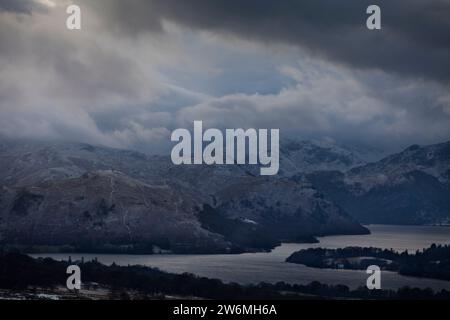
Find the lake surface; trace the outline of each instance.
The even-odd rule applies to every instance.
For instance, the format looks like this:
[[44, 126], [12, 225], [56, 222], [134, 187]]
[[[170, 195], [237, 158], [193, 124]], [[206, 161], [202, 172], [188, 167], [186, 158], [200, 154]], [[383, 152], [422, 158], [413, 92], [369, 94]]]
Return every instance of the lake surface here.
[[[169, 272], [178, 273], [188, 272], [201, 276], [220, 279], [226, 282], [249, 283], [269, 282], [274, 283], [280, 281], [292, 283], [307, 284], [314, 281], [330, 284], [344, 284], [352, 288], [365, 285], [368, 276], [365, 271], [321, 269], [311, 268], [301, 265], [284, 262], [287, 257], [295, 251], [312, 247], [339, 248], [349, 246], [357, 246], [386, 248], [401, 251], [407, 250], [411, 252], [428, 247], [433, 243], [440, 244], [450, 244], [450, 226], [408, 226], [368, 225], [371, 235], [332, 236], [319, 238], [320, 242], [315, 244], [283, 244], [268, 253], [249, 253], [233, 255], [180, 255], [176, 254], [154, 255], [121, 255], [99, 254], [41, 254], [32, 256], [39, 257], [51, 257], [58, 260], [67, 260], [69, 255], [74, 260], [80, 259], [91, 260], [96, 257], [100, 262], [107, 264], [132, 265], [137, 264], [155, 267]], [[383, 271], [381, 280], [383, 289], [396, 289], [403, 286], [407, 286], [424, 288], [429, 287], [436, 290], [445, 289], [450, 290], [450, 281], [445, 281], [402, 276], [393, 272]]]

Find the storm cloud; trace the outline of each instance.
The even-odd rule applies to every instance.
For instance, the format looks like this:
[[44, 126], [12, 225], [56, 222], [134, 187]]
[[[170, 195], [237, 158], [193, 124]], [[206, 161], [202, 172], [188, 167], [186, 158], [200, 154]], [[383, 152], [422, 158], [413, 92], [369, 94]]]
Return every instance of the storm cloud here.
[[283, 43], [305, 48], [314, 54], [359, 68], [374, 68], [407, 76], [427, 78], [448, 83], [450, 75], [450, 0], [403, 0], [399, 1], [381, 0], [376, 2], [382, 9], [382, 32], [370, 31], [366, 28], [365, 22], [367, 18], [366, 8], [374, 2], [366, 0], [356, 1], [314, 0], [299, 1], [295, 0], [274, 1], [270, 0], [195, 0], [191, 1], [163, 0], [138, 1], [101, 0], [94, 2], [93, 7], [104, 12], [105, 19], [115, 28], [133, 34], [150, 30], [157, 31], [161, 29], [161, 21], [167, 19], [191, 28], [233, 35], [245, 39], [250, 39], [267, 43]]
[[[170, 132], [177, 127], [192, 127], [192, 120], [203, 120], [206, 126], [225, 128], [279, 128], [282, 138], [316, 139], [393, 149], [398, 149], [413, 143], [434, 143], [450, 139], [450, 53], [449, 0], [377, 1], [382, 11], [382, 30], [370, 31], [365, 27], [367, 1], [334, 1], [202, 0], [192, 1], [46, 0], [0, 0], [0, 135], [76, 141], [161, 153], [170, 150]], [[65, 28], [66, 6], [72, 3], [80, 4], [82, 12], [82, 30], [70, 31]]]
[[30, 14], [36, 11], [45, 11], [46, 7], [45, 5], [45, 1], [33, 0], [0, 0], [0, 12], [2, 11], [9, 12], [25, 14]]

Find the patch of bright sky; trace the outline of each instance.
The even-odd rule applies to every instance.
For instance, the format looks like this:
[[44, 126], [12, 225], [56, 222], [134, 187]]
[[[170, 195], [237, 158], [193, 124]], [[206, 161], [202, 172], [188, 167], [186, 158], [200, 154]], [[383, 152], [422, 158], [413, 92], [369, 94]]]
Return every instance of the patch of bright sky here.
[[218, 35], [208, 32], [196, 32], [185, 29], [181, 31], [176, 25], [165, 23], [164, 28], [170, 37], [175, 37], [180, 43], [180, 49], [185, 57], [191, 57], [192, 63], [183, 68], [178, 65], [174, 68], [166, 66], [160, 68], [160, 72], [170, 79], [173, 85], [195, 92], [213, 96], [220, 96], [239, 93], [250, 94], [276, 94], [285, 87], [294, 84], [293, 79], [279, 72], [280, 66], [291, 65], [297, 65], [302, 55], [299, 50], [291, 47], [284, 46], [277, 47], [240, 40], [229, 36]]

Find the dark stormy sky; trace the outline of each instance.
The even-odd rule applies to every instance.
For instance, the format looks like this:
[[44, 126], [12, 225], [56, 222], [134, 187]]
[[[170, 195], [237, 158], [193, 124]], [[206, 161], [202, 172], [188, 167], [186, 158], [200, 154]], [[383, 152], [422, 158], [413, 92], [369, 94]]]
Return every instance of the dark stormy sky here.
[[[152, 0], [148, 1], [128, 0], [0, 0], [0, 136], [70, 140], [161, 153], [170, 149], [170, 131], [180, 127], [192, 128], [192, 120], [203, 120], [208, 127], [231, 128], [280, 128], [281, 137], [325, 140], [378, 148], [397, 149], [413, 143], [425, 144], [450, 140], [450, 0], [345, 1], [325, 0], [296, 1], [292, 0]], [[80, 5], [82, 12], [82, 31], [70, 31], [65, 28], [66, 6], [72, 3]], [[382, 11], [382, 30], [372, 32], [365, 27], [368, 4], [378, 4]]]

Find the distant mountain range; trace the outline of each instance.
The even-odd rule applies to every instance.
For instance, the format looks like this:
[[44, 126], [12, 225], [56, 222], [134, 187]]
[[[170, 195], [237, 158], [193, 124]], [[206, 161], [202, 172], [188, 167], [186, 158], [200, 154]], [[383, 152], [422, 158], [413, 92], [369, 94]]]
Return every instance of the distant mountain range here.
[[401, 152], [384, 158], [379, 161], [356, 167], [344, 172], [334, 171], [318, 171], [297, 176], [297, 180], [308, 180], [329, 199], [336, 203], [360, 221], [364, 223], [401, 224], [450, 224], [450, 141], [445, 143], [426, 146], [413, 145]]
[[326, 143], [290, 140], [282, 143], [279, 175], [266, 177], [255, 174], [257, 168], [250, 166], [173, 165], [168, 157], [147, 155], [142, 153], [76, 143], [56, 143], [1, 139], [0, 147], [0, 242], [5, 245], [19, 246], [27, 249], [149, 253], [167, 250], [174, 252], [198, 253], [239, 252], [268, 249], [283, 241], [314, 241], [315, 236], [335, 234], [356, 234], [369, 232], [356, 221], [384, 223], [433, 223], [446, 221], [450, 215], [449, 194], [450, 155], [449, 143], [425, 147], [412, 146], [401, 153], [370, 163], [356, 151]]

